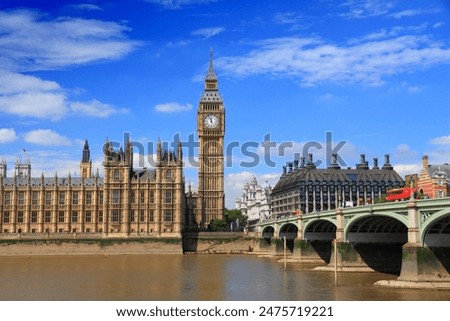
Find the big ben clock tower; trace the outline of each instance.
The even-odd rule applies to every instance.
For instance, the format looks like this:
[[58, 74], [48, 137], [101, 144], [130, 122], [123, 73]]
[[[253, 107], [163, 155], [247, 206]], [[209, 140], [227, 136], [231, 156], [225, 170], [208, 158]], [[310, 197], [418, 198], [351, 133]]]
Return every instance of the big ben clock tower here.
[[198, 224], [204, 227], [208, 226], [212, 220], [222, 219], [224, 210], [224, 145], [225, 123], [225, 111], [222, 98], [219, 93], [218, 88], [218, 80], [213, 68], [212, 55], [212, 50], [210, 56], [209, 68], [205, 79], [204, 92], [200, 100], [197, 115], [197, 128], [199, 143], [199, 163], [198, 202], [197, 206], [199, 217], [196, 218]]

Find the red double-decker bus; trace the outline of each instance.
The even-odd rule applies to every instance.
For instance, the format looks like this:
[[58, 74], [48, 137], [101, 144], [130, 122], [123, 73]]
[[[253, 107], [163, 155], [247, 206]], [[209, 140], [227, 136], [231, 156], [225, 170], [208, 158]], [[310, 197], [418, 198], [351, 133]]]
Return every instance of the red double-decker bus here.
[[410, 198], [411, 194], [413, 194], [416, 192], [416, 188], [404, 187], [403, 188], [399, 188], [393, 189], [387, 191], [386, 200], [387, 201], [399, 201], [406, 200]]

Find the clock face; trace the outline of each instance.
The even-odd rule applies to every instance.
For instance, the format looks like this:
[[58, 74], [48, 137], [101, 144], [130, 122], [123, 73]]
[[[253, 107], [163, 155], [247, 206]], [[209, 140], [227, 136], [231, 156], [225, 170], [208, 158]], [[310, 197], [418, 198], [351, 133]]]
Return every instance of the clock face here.
[[218, 126], [219, 122], [219, 120], [217, 116], [215, 115], [207, 115], [204, 120], [204, 123], [206, 127], [211, 128], [216, 128]]

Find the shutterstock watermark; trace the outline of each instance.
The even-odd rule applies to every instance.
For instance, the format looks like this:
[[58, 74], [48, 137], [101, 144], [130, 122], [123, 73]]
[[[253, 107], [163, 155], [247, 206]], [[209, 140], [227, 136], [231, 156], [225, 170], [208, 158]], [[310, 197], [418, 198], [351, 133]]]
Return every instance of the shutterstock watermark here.
[[[340, 154], [347, 141], [334, 142], [332, 132], [325, 132], [325, 138], [324, 142], [312, 141], [298, 143], [291, 141], [276, 142], [272, 140], [271, 133], [266, 133], [261, 141], [235, 141], [227, 142], [223, 148], [223, 154], [221, 152], [221, 147], [214, 139], [206, 140], [202, 148], [208, 153], [208, 157], [204, 161], [205, 165], [217, 166], [217, 162], [222, 162], [221, 154], [223, 155], [223, 162], [224, 167], [229, 168], [236, 166], [243, 168], [252, 168], [262, 165], [272, 168], [278, 168], [286, 164], [287, 158], [294, 164], [313, 164], [317, 167], [323, 164], [327, 166], [338, 165], [343, 167], [348, 166]], [[110, 141], [103, 146], [104, 156], [109, 157], [116, 155], [123, 157], [127, 142], [131, 142], [134, 158], [138, 157], [137, 167], [157, 166], [157, 141], [149, 141], [145, 142], [131, 141], [129, 133], [124, 133], [122, 142]], [[200, 144], [193, 132], [183, 140], [177, 132], [170, 141], [161, 141], [161, 150], [163, 155], [173, 154], [174, 159], [178, 157], [178, 146], [181, 141], [183, 166], [199, 167], [199, 158]], [[312, 155], [316, 155], [313, 161]]]

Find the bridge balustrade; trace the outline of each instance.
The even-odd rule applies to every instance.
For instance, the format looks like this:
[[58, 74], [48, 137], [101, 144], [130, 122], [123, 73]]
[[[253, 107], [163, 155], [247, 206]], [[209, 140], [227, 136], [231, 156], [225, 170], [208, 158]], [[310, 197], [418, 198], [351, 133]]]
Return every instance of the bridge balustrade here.
[[[398, 261], [394, 266], [398, 265], [400, 275], [399, 280], [415, 281], [419, 280], [448, 281], [450, 268], [450, 198], [414, 200], [358, 206], [304, 214], [287, 216], [260, 222], [259, 229], [260, 235], [266, 235], [270, 227], [272, 243], [280, 244], [280, 240], [285, 237], [293, 243], [290, 249], [293, 256], [309, 259], [320, 256], [326, 263], [334, 264], [330, 249], [324, 254], [313, 255], [314, 250], [321, 248], [331, 247], [331, 241], [336, 239], [339, 246], [339, 260], [337, 264], [354, 266], [359, 264], [363, 265], [370, 261], [382, 266], [389, 257]], [[277, 246], [271, 248], [276, 252]]]

